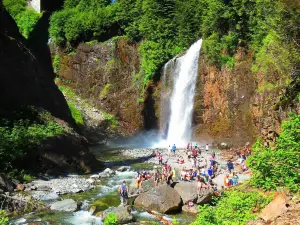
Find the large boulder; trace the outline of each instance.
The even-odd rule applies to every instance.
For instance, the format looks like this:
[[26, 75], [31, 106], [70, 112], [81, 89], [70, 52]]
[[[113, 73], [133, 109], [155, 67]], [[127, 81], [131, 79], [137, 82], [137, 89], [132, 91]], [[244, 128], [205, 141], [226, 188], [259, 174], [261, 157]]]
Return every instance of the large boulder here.
[[177, 191], [176, 191], [172, 188], [166, 185], [161, 185], [163, 186], [159, 186], [152, 189], [147, 192], [143, 193], [137, 197], [134, 203], [135, 207], [139, 208], [143, 208], [148, 210], [152, 210], [160, 212], [164, 214], [180, 212], [181, 211], [182, 201]]
[[184, 204], [187, 204], [188, 201], [191, 200], [195, 203], [196, 203], [198, 198], [197, 189], [197, 183], [195, 182], [179, 182], [181, 183], [177, 183], [174, 188], [179, 194], [181, 197]]
[[103, 172], [99, 173], [99, 177], [102, 178], [110, 177], [116, 174], [116, 172], [109, 168], [106, 168]]
[[[144, 192], [146, 192], [150, 190], [150, 189], [154, 187], [154, 181], [153, 179], [150, 179], [143, 181], [142, 185]], [[138, 189], [136, 187], [136, 181], [137, 180], [133, 179], [128, 188], [129, 190], [129, 195], [134, 195], [138, 193]]]
[[199, 194], [198, 196], [197, 203], [198, 204], [204, 204], [209, 203], [212, 199], [214, 193], [212, 189], [202, 189]]
[[97, 215], [101, 217], [104, 221], [106, 217], [107, 217], [109, 213], [113, 213], [116, 215], [118, 222], [118, 224], [126, 224], [130, 223], [134, 221], [134, 218], [132, 214], [131, 215], [131, 210], [130, 206], [120, 206], [118, 207], [112, 207], [106, 210], [105, 211], [98, 214]]
[[77, 206], [78, 207], [76, 202], [72, 199], [64, 199], [66, 200], [59, 201], [52, 204], [51, 203], [50, 209], [54, 211], [60, 211], [69, 212], [73, 212], [77, 210]]
[[129, 166], [122, 166], [118, 168], [117, 171], [120, 172], [130, 171], [131, 167]]
[[271, 222], [275, 220], [278, 217], [287, 211], [287, 209], [288, 209], [286, 205], [287, 203], [287, 198], [285, 194], [283, 193], [277, 193], [275, 197], [262, 211], [259, 216], [262, 219], [266, 222]]
[[0, 174], [0, 189], [1, 189], [6, 192], [6, 191], [11, 192], [15, 191], [14, 190], [14, 185], [12, 181], [4, 174]]

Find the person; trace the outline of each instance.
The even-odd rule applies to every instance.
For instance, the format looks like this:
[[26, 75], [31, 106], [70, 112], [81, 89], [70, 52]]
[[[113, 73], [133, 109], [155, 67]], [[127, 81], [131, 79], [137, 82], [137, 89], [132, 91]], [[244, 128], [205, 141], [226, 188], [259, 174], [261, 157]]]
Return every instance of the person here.
[[137, 192], [140, 193], [140, 189], [141, 189], [143, 193], [144, 191], [142, 185], [143, 179], [141, 174], [139, 173], [136, 179], [136, 184]]
[[185, 168], [183, 168], [180, 173], [180, 178], [183, 182], [186, 178], [186, 173]]
[[187, 152], [188, 156], [188, 157], [189, 162], [192, 155], [192, 152], [190, 151]]
[[209, 188], [207, 184], [204, 182], [203, 178], [199, 177], [197, 183], [197, 194], [200, 195], [201, 189], [208, 189]]
[[173, 174], [171, 169], [170, 171], [169, 169], [167, 177], [167, 182], [166, 180], [167, 185], [170, 185], [171, 184], [171, 180], [173, 184], [172, 176], [173, 178]]
[[229, 175], [230, 174], [226, 174], [224, 178], [224, 185], [225, 187], [229, 187], [230, 186]]
[[163, 165], [162, 164], [163, 159], [161, 153], [158, 158], [159, 160], [159, 165]]
[[208, 175], [212, 178], [214, 177], [214, 171], [213, 166], [210, 166], [207, 171]]
[[123, 206], [127, 205], [128, 197], [128, 187], [125, 180], [124, 179], [121, 185], [120, 184], [119, 191], [120, 195], [121, 203]]
[[168, 150], [168, 154], [170, 158], [171, 155], [171, 151], [172, 149], [170, 145], [169, 145]]
[[172, 169], [172, 180], [173, 182], [176, 178], [177, 181], [176, 176], [176, 171], [174, 167]]
[[229, 173], [234, 169], [234, 166], [230, 159], [229, 159], [227, 163], [227, 165]]
[[155, 170], [154, 175], [154, 185], [157, 186], [158, 186], [158, 184], [160, 180], [160, 178], [159, 174], [157, 170]]
[[176, 146], [175, 143], [172, 147], [172, 150], [175, 155], [176, 150]]
[[191, 200], [189, 200], [187, 204], [189, 208], [190, 207], [193, 207], [194, 205], [193, 201]]
[[233, 185], [237, 185], [238, 184], [238, 180], [239, 178], [237, 174], [237, 173], [234, 172], [233, 177]]
[[197, 151], [195, 147], [192, 151], [194, 159], [195, 158], [197, 158]]
[[206, 146], [206, 151], [209, 151], [209, 147], [207, 143]]
[[210, 165], [214, 166], [215, 162], [215, 153], [212, 153], [209, 158], [210, 164]]

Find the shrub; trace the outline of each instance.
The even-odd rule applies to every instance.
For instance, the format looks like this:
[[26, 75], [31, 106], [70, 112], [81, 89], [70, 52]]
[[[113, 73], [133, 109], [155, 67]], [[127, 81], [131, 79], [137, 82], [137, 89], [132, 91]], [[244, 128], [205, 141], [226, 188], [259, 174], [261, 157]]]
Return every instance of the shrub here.
[[216, 206], [210, 206], [208, 205], [200, 206], [200, 213], [199, 213], [196, 221], [190, 225], [243, 225], [247, 223], [247, 221], [254, 219], [257, 215], [252, 212], [256, 211], [257, 212], [264, 208], [269, 202], [272, 196], [269, 198], [263, 196], [255, 191], [245, 193], [240, 191], [233, 190], [225, 192], [225, 196], [217, 201]]
[[254, 186], [263, 188], [266, 190], [275, 190], [279, 187], [288, 187], [292, 191], [296, 191], [300, 189], [300, 163], [299, 159], [300, 151], [300, 115], [290, 114], [290, 120], [287, 120], [282, 123], [282, 131], [277, 140], [274, 148], [268, 147], [264, 147], [259, 140], [253, 148], [254, 152], [247, 161], [254, 175], [251, 178], [251, 182]]
[[76, 107], [73, 103], [69, 101], [68, 104], [70, 110], [73, 118], [75, 121], [77, 125], [84, 125], [84, 122], [82, 114], [80, 110], [76, 108]]
[[0, 225], [8, 225], [8, 222], [9, 220], [7, 216], [7, 212], [3, 210], [0, 210]]
[[31, 32], [33, 31], [36, 24], [40, 18], [40, 14], [35, 11], [31, 9], [27, 9], [21, 13], [18, 14], [15, 19], [20, 31], [26, 39], [27, 38], [28, 38]]
[[64, 129], [54, 122], [50, 113], [41, 110], [36, 108], [30, 107], [23, 107], [18, 110], [2, 115], [2, 118], [0, 120], [0, 170], [7, 171], [11, 170], [15, 162], [24, 158], [29, 151], [35, 149], [40, 145], [42, 141], [50, 137], [63, 133]]
[[59, 55], [55, 55], [53, 59], [53, 63], [52, 64], [54, 72], [54, 73], [58, 74], [60, 69], [60, 56]]
[[3, 3], [5, 7], [16, 22], [19, 29], [22, 34], [25, 38], [28, 38], [30, 33], [32, 32], [36, 24], [40, 18], [40, 14], [33, 10], [28, 8], [26, 8], [27, 4], [26, 0], [4, 0]]
[[104, 221], [104, 225], [116, 225], [118, 224], [117, 221], [118, 223], [116, 215], [117, 214], [111, 213], [110, 212]]

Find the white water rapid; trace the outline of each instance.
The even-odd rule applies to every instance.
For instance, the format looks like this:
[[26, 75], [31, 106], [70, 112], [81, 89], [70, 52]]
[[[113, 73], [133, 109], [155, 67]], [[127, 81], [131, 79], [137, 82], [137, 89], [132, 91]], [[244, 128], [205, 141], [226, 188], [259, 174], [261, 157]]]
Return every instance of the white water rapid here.
[[185, 146], [187, 142], [189, 142], [191, 138], [192, 132], [191, 130], [192, 116], [194, 101], [195, 89], [198, 71], [198, 61], [200, 53], [202, 42], [202, 38], [192, 45], [186, 53], [186, 54], [181, 57], [176, 59], [176, 66], [173, 71], [174, 83], [170, 105], [171, 103], [170, 112], [169, 127], [168, 131], [167, 140], [168, 144], [172, 145], [175, 144], [178, 146]]

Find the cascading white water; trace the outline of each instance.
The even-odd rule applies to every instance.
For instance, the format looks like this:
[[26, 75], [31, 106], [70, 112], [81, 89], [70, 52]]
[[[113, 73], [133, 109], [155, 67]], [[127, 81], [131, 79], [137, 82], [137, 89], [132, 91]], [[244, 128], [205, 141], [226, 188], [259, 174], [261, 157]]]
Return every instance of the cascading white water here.
[[175, 80], [171, 100], [171, 113], [169, 121], [169, 127], [168, 131], [167, 140], [168, 144], [185, 145], [189, 140], [190, 142], [192, 131], [191, 133], [192, 114], [194, 102], [195, 89], [198, 70], [198, 61], [202, 43], [202, 39], [200, 39], [190, 47], [186, 54], [181, 57], [177, 59], [176, 66], [174, 72], [179, 74], [172, 74]]

